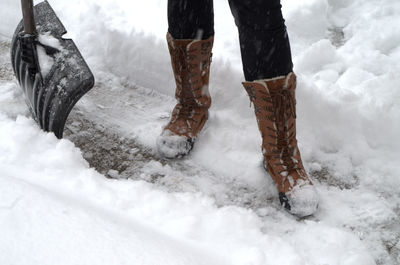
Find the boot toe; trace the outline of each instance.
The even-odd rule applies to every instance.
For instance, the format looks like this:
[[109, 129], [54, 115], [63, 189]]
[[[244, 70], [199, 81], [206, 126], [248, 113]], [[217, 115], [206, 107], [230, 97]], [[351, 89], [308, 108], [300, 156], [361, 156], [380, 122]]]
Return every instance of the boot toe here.
[[294, 187], [291, 191], [284, 194], [280, 194], [280, 199], [282, 204], [290, 213], [299, 217], [304, 217], [309, 216], [315, 213], [318, 207], [319, 199], [318, 193], [313, 185], [308, 184], [300, 186], [302, 185]]
[[177, 135], [166, 129], [157, 139], [157, 147], [159, 154], [166, 158], [178, 158], [186, 155], [190, 152], [193, 147], [194, 142], [193, 139], [183, 136]]

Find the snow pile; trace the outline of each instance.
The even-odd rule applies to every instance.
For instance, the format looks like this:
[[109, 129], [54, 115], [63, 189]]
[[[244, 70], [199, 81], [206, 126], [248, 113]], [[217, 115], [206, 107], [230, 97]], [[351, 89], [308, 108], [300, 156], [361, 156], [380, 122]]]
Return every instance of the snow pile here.
[[0, 15], [0, 38], [11, 37], [14, 32], [16, 28], [17, 25], [22, 18], [22, 13], [18, 2], [13, 0], [2, 0], [1, 4]]
[[[400, 117], [400, 92], [395, 88], [400, 82], [400, 58], [396, 52], [398, 45], [399, 26], [400, 18], [389, 10], [399, 9], [399, 4], [393, 1], [385, 1], [385, 5], [378, 1], [361, 1], [341, 2], [329, 1], [332, 11], [328, 17], [330, 23], [329, 28], [331, 32], [336, 31], [336, 35], [342, 35], [339, 41], [334, 37], [329, 41], [325, 39], [319, 40], [302, 50], [296, 60], [297, 71], [303, 74], [299, 94], [299, 129], [301, 143], [312, 148], [306, 152], [313, 155], [307, 157], [308, 160], [318, 160], [324, 165], [330, 165], [333, 176], [339, 176], [351, 183], [351, 175], [357, 175], [361, 184], [365, 184], [372, 188], [384, 191], [390, 190], [398, 196], [398, 192], [391, 188], [400, 184], [398, 169], [399, 161], [396, 157], [400, 146], [397, 136], [400, 132], [400, 124], [393, 122]], [[355, 16], [349, 12], [356, 11], [363, 15]], [[382, 43], [392, 43], [392, 48]], [[345, 43], [340, 47], [340, 41]]]
[[[191, 176], [168, 164], [150, 160], [131, 176], [151, 181], [152, 176], [164, 176], [160, 185], [140, 181], [107, 179], [89, 167], [77, 148], [67, 140], [57, 140], [51, 135], [40, 132], [31, 120], [20, 115], [27, 115], [21, 93], [4, 68], [8, 59], [2, 52], [0, 78], [0, 215], [1, 225], [0, 254], [0, 264], [32, 264], [32, 259], [41, 264], [77, 264], [119, 264], [126, 263], [149, 264], [373, 264], [398, 264], [400, 260], [399, 237], [400, 180], [399, 143], [400, 92], [397, 88], [400, 81], [400, 3], [396, 0], [331, 0], [283, 1], [285, 16], [291, 40], [298, 83], [297, 95], [298, 117], [298, 138], [307, 169], [312, 173], [321, 198], [320, 209], [312, 219], [297, 220], [280, 209], [275, 190], [261, 166], [260, 137], [249, 101], [240, 83], [243, 79], [236, 29], [226, 0], [215, 0], [216, 34], [210, 89], [213, 102], [209, 120], [190, 157], [181, 162], [194, 168]], [[166, 1], [154, 0], [143, 2], [123, 0], [53, 1], [52, 5], [94, 72], [101, 95], [83, 98], [81, 109], [110, 128], [117, 128], [122, 135], [128, 135], [150, 150], [155, 150], [155, 141], [173, 106], [173, 78], [165, 41], [166, 25]], [[10, 36], [15, 28], [14, 18], [20, 15], [16, 1], [5, 1], [0, 4], [0, 17], [5, 18], [0, 25], [0, 36]], [[225, 180], [255, 192], [230, 194], [237, 186], [225, 184]], [[178, 192], [171, 192], [170, 187], [177, 187]], [[69, 256], [60, 261], [65, 251]]]
[[[1, 264], [31, 264], [34, 259], [43, 264], [52, 264], [56, 259], [59, 264], [75, 264], [79, 262], [94, 264], [123, 263], [162, 264], [299, 264], [307, 262], [313, 264], [328, 262], [332, 264], [375, 264], [359, 239], [350, 233], [321, 222], [309, 221], [302, 222], [290, 221], [284, 224], [272, 220], [284, 213], [271, 209], [264, 209], [263, 215], [270, 215], [270, 224], [266, 223], [252, 211], [233, 206], [218, 208], [212, 199], [199, 193], [168, 193], [155, 189], [152, 185], [142, 181], [118, 180], [106, 179], [89, 167], [72, 143], [66, 140], [58, 140], [51, 134], [45, 134], [36, 128], [32, 120], [20, 116], [15, 121], [0, 115], [0, 176], [2, 200], [0, 208], [2, 239], [0, 243], [0, 252], [9, 254], [0, 256]], [[68, 258], [58, 259], [68, 251]], [[286, 233], [278, 232], [282, 228]]]

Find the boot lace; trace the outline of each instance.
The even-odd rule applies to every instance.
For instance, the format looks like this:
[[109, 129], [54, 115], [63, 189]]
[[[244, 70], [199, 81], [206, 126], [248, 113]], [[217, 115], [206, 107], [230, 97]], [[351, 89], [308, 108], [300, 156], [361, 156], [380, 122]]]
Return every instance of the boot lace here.
[[[196, 114], [201, 114], [202, 112], [200, 111], [201, 107], [197, 102], [201, 97], [201, 95], [196, 96], [196, 92], [195, 94], [191, 85], [190, 90], [185, 92], [182, 91], [183, 79], [178, 79], [176, 81], [180, 91], [180, 97], [179, 101], [181, 105], [180, 109], [178, 110], [177, 117], [171, 122], [174, 122], [180, 118], [197, 123], [200, 122], [201, 117], [198, 115], [199, 120], [195, 119]], [[196, 55], [189, 53], [186, 49], [186, 47], [179, 46], [174, 49], [173, 53], [174, 61], [179, 63], [174, 64], [175, 71], [179, 77], [187, 78], [189, 83], [191, 82], [191, 78], [194, 74], [193, 75], [193, 70], [199, 67], [199, 64], [192, 62], [196, 59]], [[210, 59], [206, 64], [202, 64], [201, 71], [206, 70], [210, 63]], [[195, 49], [191, 50], [192, 53], [198, 51]], [[188, 93], [186, 92], [191, 92], [189, 96]], [[183, 73], [186, 71], [188, 73]], [[184, 93], [187, 95], [182, 95]]]
[[[273, 158], [283, 161], [284, 169], [278, 172], [280, 174], [284, 172], [290, 173], [291, 172], [300, 169], [302, 169], [299, 164], [299, 161], [293, 157], [295, 152], [297, 151], [297, 145], [289, 146], [295, 139], [295, 126], [293, 121], [289, 126], [290, 118], [296, 119], [295, 104], [295, 100], [292, 93], [287, 89], [281, 89], [271, 93], [272, 102], [274, 107], [273, 116], [268, 116], [267, 118], [276, 123], [277, 139], [278, 137], [276, 144], [272, 144], [275, 150], [272, 155]], [[275, 163], [276, 167], [282, 164], [280, 163]]]

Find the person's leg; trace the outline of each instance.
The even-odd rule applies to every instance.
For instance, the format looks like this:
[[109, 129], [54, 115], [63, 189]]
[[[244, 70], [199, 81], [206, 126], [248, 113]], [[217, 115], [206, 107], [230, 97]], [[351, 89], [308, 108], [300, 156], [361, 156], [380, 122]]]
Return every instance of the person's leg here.
[[239, 33], [244, 72], [246, 80], [243, 84], [253, 104], [258, 125], [262, 138], [262, 151], [265, 161], [264, 166], [275, 183], [278, 190], [281, 204], [290, 212], [301, 217], [309, 215], [316, 211], [318, 204], [318, 197], [314, 187], [305, 170], [302, 161], [296, 138], [296, 102], [295, 97], [296, 77], [292, 70], [292, 62], [289, 41], [281, 11], [280, 0], [229, 0]]
[[286, 75], [291, 72], [293, 67], [289, 40], [281, 10], [281, 5], [280, 0], [229, 0], [230, 7], [239, 31], [239, 35], [244, 74], [246, 81], [251, 81], [259, 79], [266, 79]]
[[168, 20], [169, 28], [168, 30], [174, 39], [207, 39], [214, 35], [214, 23], [213, 4], [213, 0], [168, 0]]
[[160, 154], [168, 158], [173, 158], [183, 156], [189, 153], [198, 135], [202, 129], [208, 117], [208, 110], [211, 104], [211, 100], [208, 89], [210, 66], [211, 61], [214, 31], [213, 26], [213, 11], [212, 0], [169, 0], [168, 5], [168, 10], [169, 32], [167, 35], [168, 46], [171, 57], [171, 64], [173, 69], [176, 85], [176, 91], [175, 96], [178, 102], [172, 112], [170, 121], [164, 128], [162, 133], [157, 140], [157, 146]]

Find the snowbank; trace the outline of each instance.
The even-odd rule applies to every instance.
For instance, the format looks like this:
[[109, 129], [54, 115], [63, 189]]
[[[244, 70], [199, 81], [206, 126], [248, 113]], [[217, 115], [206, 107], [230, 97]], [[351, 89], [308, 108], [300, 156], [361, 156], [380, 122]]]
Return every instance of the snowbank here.
[[[32, 120], [20, 116], [14, 121], [0, 114], [0, 176], [2, 200], [0, 210], [2, 238], [0, 242], [0, 252], [9, 254], [0, 256], [1, 264], [32, 264], [33, 260], [45, 264], [78, 264], [138, 263], [146, 264], [319, 264], [327, 262], [331, 264], [374, 264], [372, 258], [359, 239], [353, 234], [323, 223], [312, 221], [298, 222], [289, 219], [284, 223], [271, 220], [266, 223], [252, 211], [233, 206], [218, 208], [212, 199], [199, 193], [168, 193], [155, 189], [151, 184], [141, 181], [106, 179], [89, 167], [72, 143], [66, 140], [57, 140], [54, 135], [39, 131]], [[264, 209], [263, 214], [275, 218], [283, 214], [272, 209]], [[60, 259], [67, 251], [69, 256]]]

